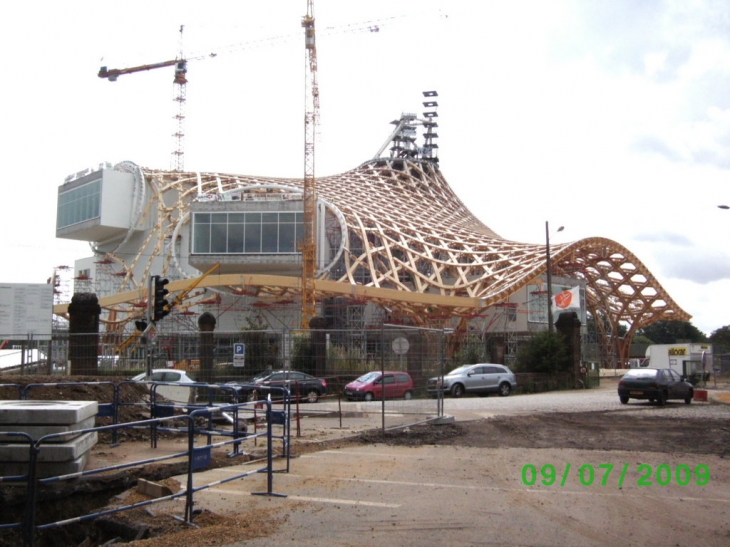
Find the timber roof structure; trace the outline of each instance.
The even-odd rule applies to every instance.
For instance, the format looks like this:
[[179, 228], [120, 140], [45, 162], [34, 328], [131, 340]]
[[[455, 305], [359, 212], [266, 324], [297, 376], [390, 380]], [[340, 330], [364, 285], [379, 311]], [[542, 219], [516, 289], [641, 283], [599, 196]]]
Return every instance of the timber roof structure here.
[[[448, 185], [435, 156], [435, 123], [431, 115], [422, 120], [405, 113], [391, 136], [372, 159], [345, 173], [316, 178], [317, 194], [329, 253], [320, 254], [315, 290], [317, 301], [330, 297], [344, 297], [360, 303], [372, 302], [389, 309], [392, 317], [406, 318], [416, 325], [445, 326], [459, 318], [460, 324], [493, 306], [507, 303], [510, 296], [547, 273], [546, 245], [508, 241], [476, 218]], [[139, 303], [146, 298], [144, 282], [162, 258], [162, 274], [172, 277], [169, 291], [184, 291], [194, 277], [171, 241], [176, 241], [185, 225], [190, 224], [192, 204], [203, 201], [241, 201], [302, 199], [303, 179], [248, 176], [208, 172], [151, 171], [126, 161], [113, 168], [135, 174], [134, 204], [130, 232], [116, 249], [95, 250], [105, 261], [114, 262], [120, 284], [117, 294], [100, 299], [102, 306], [119, 313], [121, 304]], [[644, 264], [621, 244], [599, 236], [550, 246], [552, 274], [584, 281], [587, 308], [605, 334], [617, 333], [620, 323], [629, 325], [627, 341], [636, 330], [662, 320], [688, 321], [691, 316], [679, 307]], [[244, 273], [240, 268], [198, 278], [194, 285], [262, 299], [290, 299], [302, 296], [302, 276]], [[415, 146], [414, 127], [419, 121], [424, 128], [425, 146]], [[134, 231], [147, 234], [132, 254], [128, 244]], [[66, 306], [56, 306], [54, 313], [66, 314]], [[380, 155], [390, 145], [390, 158]], [[436, 106], [431, 99], [423, 106]]]
[[[321, 270], [316, 285], [318, 299], [331, 296], [346, 296], [384, 304], [399, 314], [424, 319], [430, 316], [467, 317], [507, 300], [510, 295], [546, 273], [546, 246], [506, 240], [474, 217], [450, 187], [435, 162], [423, 159], [375, 158], [346, 173], [318, 178], [318, 196], [340, 220], [328, 228], [328, 237], [337, 240], [341, 251], [333, 262]], [[552, 273], [585, 281], [588, 311], [607, 320], [616, 327], [620, 321], [630, 324], [632, 331], [660, 320], [688, 320], [691, 316], [678, 306], [643, 263], [622, 245], [600, 236], [572, 242], [551, 245]], [[276, 193], [301, 192], [303, 180], [207, 173], [185, 173], [142, 170], [145, 180], [154, 191], [150, 204], [157, 208], [158, 223], [135, 260], [164, 255], [164, 240], [173, 236], [187, 220], [191, 202], [199, 195], [214, 196], [238, 191]], [[234, 293], [254, 290], [256, 294], [280, 297], [301, 292], [300, 279], [283, 276], [230, 274], [214, 276], [199, 286], [225, 286]], [[166, 268], [175, 265], [175, 255], [165, 255]], [[164, 196], [177, 195], [175, 204]], [[125, 264], [129, 271], [136, 264]]]

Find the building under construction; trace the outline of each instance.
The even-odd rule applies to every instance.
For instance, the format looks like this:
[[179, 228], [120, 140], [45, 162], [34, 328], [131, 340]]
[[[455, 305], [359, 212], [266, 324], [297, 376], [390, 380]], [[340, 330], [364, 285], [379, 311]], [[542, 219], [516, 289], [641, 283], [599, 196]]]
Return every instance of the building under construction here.
[[[94, 256], [75, 261], [74, 292], [94, 292], [99, 296], [107, 331], [134, 332], [134, 322], [144, 316], [150, 275], [168, 277], [171, 295], [184, 291], [185, 296], [158, 329], [195, 329], [195, 320], [204, 310], [213, 313], [221, 330], [241, 330], [253, 313], [275, 329], [302, 327], [302, 293], [310, 286], [316, 302], [316, 313], [331, 328], [362, 329], [385, 322], [500, 335], [508, 347], [521, 336], [548, 328], [548, 272], [552, 277], [552, 294], [578, 287], [579, 301], [571, 306], [585, 324], [589, 313], [606, 341], [624, 325], [629, 333], [660, 320], [687, 320], [691, 317], [677, 305], [640, 260], [620, 244], [600, 236], [554, 245], [509, 242], [473, 216], [449, 186], [438, 164], [434, 92], [426, 92], [423, 114], [403, 114], [377, 154], [352, 170], [337, 175], [318, 177], [314, 223], [314, 274], [304, 280], [302, 244], [305, 236], [304, 180], [216, 173], [151, 170], [130, 162], [106, 164], [71, 175], [58, 189], [57, 237], [90, 241]], [[613, 340], [617, 359], [629, 350]], [[53, 311], [64, 316], [68, 307], [60, 302]]]

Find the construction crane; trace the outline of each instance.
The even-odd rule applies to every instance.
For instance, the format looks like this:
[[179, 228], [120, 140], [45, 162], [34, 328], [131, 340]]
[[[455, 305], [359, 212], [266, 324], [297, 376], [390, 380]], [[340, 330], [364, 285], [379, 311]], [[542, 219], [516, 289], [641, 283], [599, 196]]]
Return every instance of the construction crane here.
[[[177, 113], [174, 117], [177, 125], [174, 135], [175, 145], [172, 155], [171, 168], [175, 171], [184, 171], [184, 132], [186, 101], [187, 67], [188, 62], [218, 57], [218, 53], [213, 52], [186, 57], [183, 53], [182, 40], [184, 26], [180, 25], [179, 49], [177, 58], [161, 62], [119, 69], [110, 69], [104, 65], [98, 72], [99, 77], [113, 82], [117, 80], [119, 76], [174, 66], [175, 70], [175, 76], [173, 81], [175, 88], [174, 99], [177, 103]], [[323, 34], [353, 33], [358, 32], [379, 32], [382, 27], [395, 21], [400, 17], [392, 17], [384, 19], [374, 20], [326, 28]], [[270, 46], [285, 42], [299, 36], [299, 34], [290, 34], [265, 38], [232, 45], [221, 48], [221, 52], [235, 52], [265, 46]], [[314, 50], [314, 20], [310, 1], [308, 7], [307, 23], [303, 22], [304, 26], [311, 24], [312, 50]], [[316, 71], [316, 50], [313, 57]]]
[[[171, 170], [176, 171], [184, 171], [184, 126], [186, 101], [187, 67], [188, 59], [184, 58], [182, 47], [183, 25], [180, 26], [179, 50], [177, 58], [173, 60], [121, 69], [108, 69], [105, 65], [98, 71], [98, 77], [106, 79], [112, 82], [116, 81], [120, 75], [129, 74], [173, 66], [175, 67], [175, 74], [173, 82], [175, 90], [174, 99], [177, 103], [176, 130], [173, 134], [176, 143], [171, 157]], [[200, 59], [205, 57], [196, 57]]]
[[301, 246], [302, 254], [302, 329], [308, 329], [312, 318], [316, 316], [316, 306], [315, 281], [317, 270], [317, 248], [316, 244], [317, 206], [317, 193], [315, 173], [315, 143], [316, 129], [319, 117], [319, 93], [317, 81], [317, 59], [315, 33], [315, 25], [313, 0], [307, 0], [307, 13], [302, 22], [305, 32], [305, 53], [307, 68], [305, 79], [305, 129], [303, 198], [304, 204], [304, 240]]

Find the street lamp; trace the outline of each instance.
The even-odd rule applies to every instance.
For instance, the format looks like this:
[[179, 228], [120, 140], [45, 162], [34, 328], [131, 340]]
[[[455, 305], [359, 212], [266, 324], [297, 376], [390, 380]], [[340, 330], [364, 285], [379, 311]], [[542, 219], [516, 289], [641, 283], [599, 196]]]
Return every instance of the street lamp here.
[[[546, 256], [547, 278], [547, 299], [548, 321], [548, 331], [553, 332], [554, 328], [552, 310], [552, 287], [551, 264], [550, 252], [549, 229], [548, 220], [545, 223], [546, 247]], [[564, 228], [564, 226], [560, 226], [555, 232], [561, 232]]]

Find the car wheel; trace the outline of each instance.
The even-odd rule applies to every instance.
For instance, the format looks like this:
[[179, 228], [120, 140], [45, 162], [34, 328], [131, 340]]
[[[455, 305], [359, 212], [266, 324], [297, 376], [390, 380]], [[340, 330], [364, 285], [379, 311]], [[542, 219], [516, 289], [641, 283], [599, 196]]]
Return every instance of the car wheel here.
[[499, 387], [499, 395], [503, 397], [509, 396], [511, 392], [511, 386], [508, 382], [503, 382]]
[[693, 391], [690, 390], [690, 391], [688, 395], [684, 400], [685, 404], [691, 404], [691, 403], [693, 399]]
[[629, 397], [625, 396], [621, 396], [619, 397], [621, 405], [622, 404], [627, 404], [629, 400]]
[[460, 398], [464, 396], [465, 392], [463, 385], [459, 384], [456, 384], [452, 387], [451, 392], [453, 397], [456, 398]]
[[407, 400], [411, 400], [413, 395], [411, 391], [407, 391], [404, 395], [404, 399]]
[[308, 403], [315, 403], [317, 402], [319, 398], [319, 394], [316, 390], [312, 389], [307, 392], [306, 399]]
[[373, 393], [369, 392], [365, 394], [365, 398], [364, 396], [365, 401], [369, 402], [373, 401], [374, 398]]
[[657, 400], [657, 404], [660, 406], [664, 406], [666, 404], [667, 400], [667, 393], [663, 391], [658, 394]]

